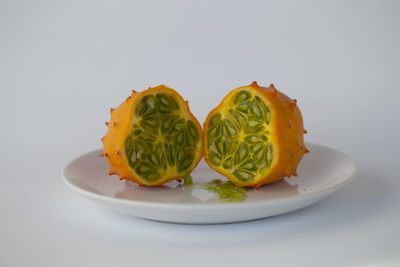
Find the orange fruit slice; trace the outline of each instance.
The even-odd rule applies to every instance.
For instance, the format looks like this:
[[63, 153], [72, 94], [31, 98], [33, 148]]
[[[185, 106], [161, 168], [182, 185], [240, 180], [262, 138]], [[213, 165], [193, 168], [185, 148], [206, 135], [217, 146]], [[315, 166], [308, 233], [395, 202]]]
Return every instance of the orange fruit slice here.
[[238, 186], [247, 186], [257, 188], [264, 184], [272, 183], [286, 176], [297, 175], [296, 169], [304, 154], [308, 152], [304, 144], [303, 134], [305, 133], [302, 116], [300, 111], [296, 104], [296, 100], [291, 99], [276, 89], [272, 85], [268, 88], [259, 86], [255, 81], [250, 85], [235, 89], [228, 94], [218, 106], [209, 113], [204, 124], [203, 137], [203, 147], [205, 159], [211, 168], [227, 177], [230, 181]]
[[108, 132], [102, 139], [104, 150], [103, 154], [106, 158], [110, 168], [109, 175], [116, 174], [122, 179], [127, 179], [143, 185], [154, 186], [160, 186], [166, 182], [186, 176], [196, 167], [202, 156], [202, 144], [201, 140], [202, 130], [201, 126], [189, 109], [188, 103], [174, 90], [162, 85], [138, 93], [134, 91], [121, 105], [111, 111], [111, 119], [108, 125]]

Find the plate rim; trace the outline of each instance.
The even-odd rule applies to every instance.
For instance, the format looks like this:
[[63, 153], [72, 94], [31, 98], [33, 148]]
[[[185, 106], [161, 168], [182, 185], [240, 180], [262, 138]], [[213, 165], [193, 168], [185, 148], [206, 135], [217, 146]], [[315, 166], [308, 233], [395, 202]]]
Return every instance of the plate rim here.
[[190, 203], [186, 204], [182, 203], [173, 203], [151, 202], [141, 201], [137, 200], [116, 198], [88, 191], [72, 183], [67, 177], [66, 172], [69, 166], [81, 158], [93, 153], [101, 153], [101, 149], [93, 150], [80, 155], [68, 162], [63, 168], [61, 173], [61, 177], [64, 183], [70, 188], [80, 194], [91, 199], [99, 200], [103, 202], [111, 202], [112, 204], [116, 204], [128, 206], [139, 206], [145, 208], [171, 208], [184, 210], [187, 209], [193, 210], [194, 209], [200, 210], [207, 209], [234, 209], [241, 206], [257, 206], [276, 205], [282, 202], [291, 201], [295, 199], [304, 199], [312, 197], [315, 197], [335, 191], [343, 187], [347, 184], [351, 182], [358, 173], [358, 169], [355, 161], [346, 154], [340, 151], [330, 147], [310, 142], [307, 142], [306, 145], [317, 146], [334, 151], [342, 155], [347, 158], [353, 167], [353, 172], [343, 181], [331, 187], [326, 188], [322, 190], [306, 193], [299, 195], [288, 196], [276, 199], [262, 200], [250, 202], [218, 203], [209, 204], [203, 203]]

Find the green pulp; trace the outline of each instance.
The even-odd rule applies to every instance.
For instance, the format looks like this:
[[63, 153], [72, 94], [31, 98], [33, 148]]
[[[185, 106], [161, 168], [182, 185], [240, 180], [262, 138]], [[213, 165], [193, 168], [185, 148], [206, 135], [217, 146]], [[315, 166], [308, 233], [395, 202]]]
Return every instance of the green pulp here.
[[247, 197], [245, 193], [247, 189], [240, 187], [238, 187], [232, 183], [228, 181], [223, 181], [219, 179], [215, 179], [203, 185], [204, 188], [210, 192], [212, 192], [216, 194], [219, 200], [223, 201], [224, 202], [243, 202], [246, 198]]

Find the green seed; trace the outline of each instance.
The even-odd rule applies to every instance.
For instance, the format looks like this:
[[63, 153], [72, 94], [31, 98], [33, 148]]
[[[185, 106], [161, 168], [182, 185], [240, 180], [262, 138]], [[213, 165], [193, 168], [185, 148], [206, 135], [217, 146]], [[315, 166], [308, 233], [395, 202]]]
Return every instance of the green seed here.
[[265, 119], [267, 124], [269, 124], [271, 121], [271, 112], [269, 111], [265, 113]]
[[255, 175], [252, 173], [247, 171], [241, 170], [237, 170], [233, 172], [234, 176], [240, 180], [245, 181], [251, 180]]
[[216, 145], [215, 142], [212, 142], [208, 144], [208, 149], [209, 151], [214, 153], [218, 155], [218, 156], [222, 156], [219, 150], [218, 150]]
[[146, 131], [150, 131], [151, 132], [157, 130], [159, 127], [159, 122], [158, 118], [152, 117], [147, 117], [146, 119], [144, 118], [139, 122], [140, 126]]
[[209, 127], [213, 127], [216, 124], [221, 120], [221, 115], [220, 113], [216, 113], [218, 114], [213, 115], [210, 120], [209, 125]]
[[271, 143], [268, 143], [266, 149], [266, 154], [268, 166], [271, 165], [273, 157], [273, 147]]
[[210, 160], [213, 164], [218, 166], [221, 165], [221, 158], [216, 154], [215, 153], [211, 153], [210, 156]]
[[219, 154], [220, 155], [224, 155], [226, 151], [225, 150], [222, 139], [217, 139], [215, 142], [217, 150], [218, 150]]
[[253, 102], [251, 106], [251, 112], [254, 116], [258, 117], [262, 117], [263, 113], [262, 108], [256, 103], [258, 102]]
[[244, 163], [243, 162], [240, 166], [240, 169], [243, 169], [253, 172], [257, 171], [257, 167], [255, 162], [251, 159], [246, 160]]
[[187, 124], [188, 131], [191, 137], [193, 138], [194, 142], [197, 142], [200, 137], [200, 132], [196, 127], [194, 123], [190, 120], [189, 121], [188, 119]]
[[179, 130], [183, 129], [183, 128], [185, 125], [185, 121], [183, 118], [181, 119], [175, 124], [174, 128], [175, 130]]
[[253, 135], [249, 135], [245, 137], [245, 141], [250, 144], [263, 143], [266, 137], [266, 135], [264, 139], [264, 137], [263, 135], [255, 134]]
[[247, 158], [247, 157], [249, 153], [249, 148], [247, 144], [243, 142], [241, 143], [240, 143], [239, 147], [236, 153], [235, 162], [235, 164], [239, 164], [240, 163]]
[[261, 149], [260, 149], [255, 152], [254, 151], [253, 157], [255, 161], [256, 161], [258, 165], [259, 164], [263, 161], [264, 161], [265, 153], [266, 148], [263, 146], [262, 145]]
[[247, 100], [251, 98], [251, 94], [249, 92], [245, 91], [240, 91], [236, 96], [234, 102], [235, 104], [240, 103]]
[[179, 132], [176, 136], [174, 140], [175, 145], [180, 146], [182, 146], [184, 141], [184, 132]]
[[128, 135], [125, 141], [125, 151], [130, 151], [132, 147], [131, 148], [132, 144], [132, 136], [130, 135]]
[[237, 106], [237, 109], [243, 113], [247, 114], [250, 108], [250, 102], [248, 101], [249, 102], [245, 102]]
[[264, 127], [263, 122], [254, 118], [249, 118], [249, 119], [246, 124], [244, 130], [245, 133], [253, 133], [260, 132]]
[[235, 137], [239, 134], [238, 133], [234, 125], [228, 120], [224, 120], [224, 125], [225, 130], [229, 137]]
[[155, 172], [151, 173], [145, 174], [146, 179], [150, 181], [155, 181], [161, 178], [160, 174], [158, 172]]
[[173, 166], [175, 163], [175, 150], [172, 144], [165, 144], [164, 147], [166, 155], [166, 157], [170, 166]]
[[176, 116], [166, 116], [166, 117], [161, 119], [161, 132], [164, 134], [168, 133], [171, 129], [178, 117]]
[[160, 103], [162, 105], [169, 107], [171, 106], [171, 104], [170, 100], [168, 96], [164, 94], [157, 94], [157, 99]]
[[232, 157], [229, 157], [225, 159], [223, 163], [223, 168], [227, 169], [231, 169], [233, 164], [232, 159]]
[[208, 129], [207, 135], [212, 138], [216, 138], [220, 136], [221, 132], [222, 124], [221, 122], [219, 123], [213, 127]]
[[251, 152], [253, 153], [263, 148], [263, 144], [254, 144], [256, 145], [252, 145], [250, 148]]
[[142, 116], [145, 112], [147, 110], [147, 106], [145, 102], [142, 99], [136, 107], [135, 111], [135, 115], [140, 116]]

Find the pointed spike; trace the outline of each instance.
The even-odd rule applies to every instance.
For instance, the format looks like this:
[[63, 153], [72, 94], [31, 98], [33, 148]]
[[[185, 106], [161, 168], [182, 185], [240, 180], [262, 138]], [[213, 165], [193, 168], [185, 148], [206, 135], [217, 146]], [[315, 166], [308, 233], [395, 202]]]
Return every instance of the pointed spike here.
[[297, 100], [295, 99], [293, 99], [293, 103], [297, 104], [295, 103], [297, 103]]
[[307, 149], [305, 149], [305, 153], [309, 153], [311, 152]]
[[253, 86], [257, 86], [258, 88], [258, 85], [256, 81], [254, 81], [250, 84]]
[[188, 100], [184, 101], [187, 103], [185, 104], [189, 104]]
[[103, 153], [101, 153], [100, 156], [103, 157], [106, 155]]
[[114, 109], [115, 108], [110, 108], [110, 112], [112, 113]]
[[307, 130], [304, 129], [304, 134], [307, 134], [308, 133]]
[[102, 137], [101, 140], [103, 142], [105, 137]]
[[132, 91], [132, 95], [137, 93], [137, 91], [133, 90]]
[[105, 122], [105, 124], [108, 128], [109, 125], [109, 122]]
[[275, 87], [273, 83], [271, 83], [270, 86], [271, 88], [275, 89]]

